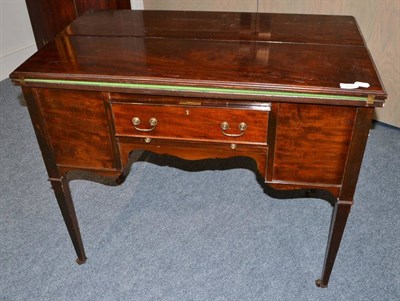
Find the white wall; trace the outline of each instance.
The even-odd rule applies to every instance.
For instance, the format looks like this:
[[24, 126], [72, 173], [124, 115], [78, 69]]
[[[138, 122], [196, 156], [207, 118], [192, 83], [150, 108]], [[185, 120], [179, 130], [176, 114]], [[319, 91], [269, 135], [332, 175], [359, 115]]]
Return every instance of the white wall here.
[[134, 10], [143, 10], [144, 7], [143, 0], [130, 0], [131, 4], [131, 8]]
[[24, 0], [0, 0], [0, 81], [8, 77], [10, 73], [37, 50], [32, 30], [26, 5]]

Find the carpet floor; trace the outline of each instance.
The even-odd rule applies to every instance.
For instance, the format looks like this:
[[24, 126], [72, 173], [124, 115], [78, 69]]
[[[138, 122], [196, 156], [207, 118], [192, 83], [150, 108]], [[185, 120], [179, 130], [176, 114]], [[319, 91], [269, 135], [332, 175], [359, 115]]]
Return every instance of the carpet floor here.
[[[328, 289], [316, 288], [314, 281], [320, 277], [332, 210], [328, 202], [314, 198], [275, 199], [265, 194], [253, 171], [236, 159], [217, 162], [185, 162], [183, 169], [182, 160], [145, 153], [134, 163], [126, 182], [119, 186], [110, 186], [90, 181], [78, 180], [71, 181], [71, 189], [88, 258], [87, 263], [80, 266], [75, 263], [75, 254], [49, 182], [20, 88], [13, 86], [9, 79], [0, 82], [0, 170], [0, 301], [35, 300], [67, 301], [104, 300], [295, 300], [352, 300], [400, 300], [400, 130], [377, 123], [370, 134], [352, 210]], [[225, 168], [230, 164], [237, 168]]]

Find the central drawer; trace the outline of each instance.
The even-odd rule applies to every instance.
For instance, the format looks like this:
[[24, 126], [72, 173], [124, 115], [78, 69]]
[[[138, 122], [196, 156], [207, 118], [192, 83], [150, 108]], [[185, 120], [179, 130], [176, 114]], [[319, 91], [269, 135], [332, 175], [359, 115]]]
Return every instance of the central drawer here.
[[116, 136], [123, 137], [143, 137], [167, 139], [199, 141], [220, 142], [241, 143], [263, 145], [267, 145], [267, 136], [269, 107], [252, 109], [219, 107], [201, 107], [174, 105], [148, 104], [141, 104], [113, 103], [112, 107]]

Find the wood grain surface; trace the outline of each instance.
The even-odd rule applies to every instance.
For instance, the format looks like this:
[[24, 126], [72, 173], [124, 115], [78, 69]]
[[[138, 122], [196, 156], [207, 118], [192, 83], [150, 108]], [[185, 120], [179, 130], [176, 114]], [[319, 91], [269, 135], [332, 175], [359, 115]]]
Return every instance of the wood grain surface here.
[[[162, 20], [167, 14], [163, 12], [140, 13], [127, 11], [87, 15], [24, 63], [11, 76], [14, 81], [22, 86], [46, 167], [80, 264], [86, 260], [66, 173], [75, 169], [90, 171], [98, 175], [119, 176], [118, 183], [122, 182], [129, 172], [129, 156], [132, 151], [140, 149], [191, 160], [245, 156], [253, 159], [265, 182], [278, 189], [324, 189], [331, 192], [336, 199], [322, 275], [315, 283], [320, 287], [327, 287], [353, 198], [374, 108], [370, 102], [375, 96], [383, 104], [386, 94], [370, 56], [353, 19], [348, 17], [314, 16], [295, 16], [268, 14], [169, 13], [173, 25], [167, 31]], [[345, 90], [337, 88], [340, 82], [353, 82], [357, 80], [368, 81], [372, 86], [368, 89]], [[251, 99], [253, 95], [239, 92], [268, 93], [268, 98]], [[135, 87], [142, 90], [121, 91], [111, 90], [117, 86]], [[178, 93], [198, 89], [196, 97]], [[242, 122], [247, 123], [247, 129], [237, 127]], [[115, 32], [107, 28], [117, 22]], [[143, 23], [143, 27], [136, 27], [136, 19]], [[204, 30], [211, 19], [210, 31]], [[166, 88], [169, 95], [159, 93]], [[122, 15], [127, 22], [118, 22]], [[158, 122], [148, 123], [153, 118]], [[229, 126], [220, 126], [225, 121]]]
[[354, 119], [356, 112], [356, 108], [342, 107], [338, 108], [327, 106], [301, 105], [280, 103], [277, 122], [277, 129], [275, 147], [273, 173], [272, 180], [281, 181], [332, 184], [341, 184], [350, 140], [353, 128]]
[[[314, 15], [271, 14], [239, 13], [200, 12], [190, 11], [186, 12], [178, 11], [165, 11], [161, 13], [157, 11], [106, 10], [99, 12], [89, 12], [75, 21], [64, 30], [63, 34], [70, 35], [122, 36], [141, 37], [220, 40], [249, 41], [255, 40], [260, 41], [302, 43], [312, 43], [334, 45], [354, 45], [363, 46], [364, 42], [361, 36], [354, 33], [358, 30], [356, 20], [350, 16], [345, 16], [338, 19], [334, 16], [326, 16], [322, 17]], [[183, 30], [183, 28], [191, 28], [194, 30]], [[102, 30], [98, 31], [100, 23]], [[318, 21], [318, 28], [314, 25]]]
[[[268, 112], [251, 109], [233, 109], [221, 107], [209, 108], [201, 108], [186, 106], [178, 106], [119, 104], [113, 104], [112, 109], [114, 116], [115, 127], [117, 136], [144, 137], [150, 137], [174, 140], [210, 141], [217, 142], [241, 143], [267, 145], [267, 137]], [[157, 119], [157, 124], [152, 131], [140, 131], [141, 128], [147, 130], [153, 128], [148, 124], [151, 118]], [[224, 135], [220, 125], [224, 122], [228, 122], [230, 128], [224, 131], [227, 135], [241, 135], [237, 137]], [[132, 120], [135, 117], [139, 118], [141, 123], [137, 126], [138, 130], [133, 126]], [[239, 123], [245, 123], [248, 128], [242, 132], [238, 129]]]
[[396, 0], [282, 0], [222, 0], [218, 1], [174, 0], [165, 1], [161, 0], [143, 0], [144, 9], [171, 10], [218, 11], [237, 11], [302, 14], [350, 15], [356, 18], [384, 83], [387, 92], [389, 96], [384, 109], [375, 109], [375, 119], [395, 126], [400, 128], [400, 36], [398, 32], [400, 25], [400, 1]]
[[384, 109], [375, 109], [375, 119], [400, 128], [400, 37], [399, 33], [400, 23], [400, 1], [396, 0], [301, 0], [294, 1], [289, 0], [258, 0], [258, 12], [291, 13], [323, 14], [334, 15], [351, 15], [356, 18], [367, 45], [371, 53], [386, 89], [388, 96]]
[[113, 154], [112, 149], [105, 111], [102, 99], [102, 94], [97, 92], [67, 91], [52, 89], [37, 89], [41, 107], [57, 164], [81, 168], [98, 169], [109, 169], [113, 168]]
[[[108, 14], [97, 13], [85, 21], [86, 16], [76, 23], [74, 29], [66, 30], [68, 34], [57, 37], [54, 43], [50, 43], [21, 66], [12, 74], [12, 78], [44, 78], [95, 81], [107, 80], [128, 82], [167, 83], [171, 85], [187, 85], [298, 92], [321, 93], [342, 95], [365, 96], [373, 94], [376, 98], [385, 99], [386, 95], [370, 57], [368, 50], [361, 42], [361, 38], [353, 18], [348, 17], [314, 16], [291, 16], [264, 14], [230, 13], [218, 14], [205, 12], [172, 14], [175, 19], [174, 26], [171, 31], [159, 30], [163, 23], [158, 20], [166, 17], [166, 12], [141, 12], [145, 37], [135, 37], [141, 34], [134, 29], [130, 31], [117, 22], [121, 19], [120, 12]], [[362, 81], [370, 83], [370, 88], [366, 89], [344, 90], [339, 87], [340, 83], [352, 83], [356, 81]], [[117, 23], [116, 28], [121, 28], [126, 35], [108, 36], [112, 31], [107, 33], [107, 29], [113, 23]], [[208, 26], [208, 18], [215, 21], [214, 31], [209, 33], [196, 30]], [[123, 20], [135, 19], [137, 12], [125, 11]], [[91, 23], [90, 36], [84, 35], [86, 23]], [[180, 39], [168, 37], [171, 33], [176, 36], [183, 35]], [[226, 23], [235, 25], [227, 30]], [[184, 28], [196, 28], [193, 31]]]

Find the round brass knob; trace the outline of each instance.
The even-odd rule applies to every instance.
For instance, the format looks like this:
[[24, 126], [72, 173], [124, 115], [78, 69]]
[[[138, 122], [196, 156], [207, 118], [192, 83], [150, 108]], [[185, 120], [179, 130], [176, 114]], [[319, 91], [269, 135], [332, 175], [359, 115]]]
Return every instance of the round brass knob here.
[[245, 122], [241, 122], [240, 124], [239, 122], [238, 129], [242, 132], [244, 132], [247, 128], [247, 124]]
[[220, 126], [222, 130], [223, 135], [230, 137], [239, 137], [244, 135], [248, 127], [246, 123], [244, 122], [239, 123], [238, 128], [240, 132], [241, 133], [236, 134], [232, 133], [226, 133], [225, 131], [229, 130], [230, 129], [229, 124], [227, 121], [225, 121], [221, 123]]
[[228, 122], [225, 121], [220, 124], [222, 125], [220, 125], [222, 130], [224, 131], [229, 129], [229, 125]]
[[140, 119], [137, 117], [133, 117], [132, 119], [132, 123], [136, 126], [140, 124]]
[[139, 128], [138, 126], [141, 122], [139, 118], [140, 117], [134, 117], [132, 118], [132, 122], [133, 124], [135, 129], [139, 131], [145, 132], [149, 132], [154, 130], [157, 125], [157, 119], [153, 117], [149, 119], [149, 123], [151, 127], [152, 128]]

